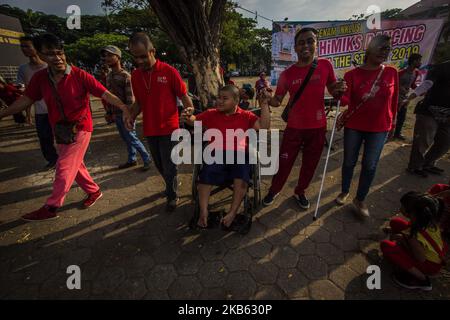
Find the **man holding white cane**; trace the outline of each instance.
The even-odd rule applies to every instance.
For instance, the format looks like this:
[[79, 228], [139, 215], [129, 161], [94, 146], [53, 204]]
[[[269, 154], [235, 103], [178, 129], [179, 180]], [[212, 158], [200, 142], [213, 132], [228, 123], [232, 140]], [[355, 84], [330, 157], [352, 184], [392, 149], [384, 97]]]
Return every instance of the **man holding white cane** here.
[[317, 49], [317, 30], [310, 28], [303, 28], [295, 35], [295, 50], [298, 56], [298, 62], [287, 69], [280, 76], [275, 95], [271, 100], [269, 104], [274, 107], [279, 107], [285, 95], [289, 92], [290, 100], [288, 105], [292, 106], [287, 117], [287, 126], [284, 132], [280, 150], [279, 163], [279, 171], [273, 178], [271, 188], [262, 203], [266, 206], [271, 205], [285, 184], [299, 152], [302, 148], [302, 165], [297, 186], [294, 192], [294, 196], [300, 208], [305, 210], [310, 207], [310, 203], [305, 194], [319, 162], [325, 142], [326, 127], [327, 123], [324, 104], [325, 87], [334, 97], [346, 91], [345, 81], [337, 82], [332, 65], [327, 59], [315, 59], [315, 53]]

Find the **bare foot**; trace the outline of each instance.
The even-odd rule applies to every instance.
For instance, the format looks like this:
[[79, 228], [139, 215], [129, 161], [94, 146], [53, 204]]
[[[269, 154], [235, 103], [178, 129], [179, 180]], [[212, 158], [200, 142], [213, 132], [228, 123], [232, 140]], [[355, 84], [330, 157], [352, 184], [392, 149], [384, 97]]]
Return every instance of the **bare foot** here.
[[200, 213], [199, 219], [197, 223], [198, 226], [204, 228], [206, 228], [208, 225], [208, 212], [204, 213]]
[[229, 213], [227, 214], [222, 218], [221, 223], [226, 227], [230, 227], [230, 226], [232, 223], [236, 215], [237, 214], [233, 214]]

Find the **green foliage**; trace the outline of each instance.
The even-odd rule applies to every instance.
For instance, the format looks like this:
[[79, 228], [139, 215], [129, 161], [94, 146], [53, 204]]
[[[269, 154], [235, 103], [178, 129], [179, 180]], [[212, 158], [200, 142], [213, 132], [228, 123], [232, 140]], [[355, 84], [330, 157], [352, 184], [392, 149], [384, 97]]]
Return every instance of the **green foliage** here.
[[220, 51], [222, 64], [226, 65], [230, 63], [236, 63], [238, 68], [242, 71], [254, 72], [258, 72], [262, 69], [267, 69], [270, 67], [271, 55], [271, 31], [265, 28], [261, 29], [256, 28], [257, 22], [253, 19], [243, 17], [240, 13], [236, 12], [231, 6], [226, 12], [222, 34]]
[[[25, 11], [8, 5], [0, 5], [0, 13], [18, 18], [21, 22], [25, 33], [33, 35], [49, 31], [64, 40], [68, 54], [74, 63], [81, 62], [85, 65], [92, 67], [99, 61], [99, 49], [108, 44], [114, 44], [123, 49], [126, 61], [130, 58], [126, 48], [128, 38], [133, 32], [143, 31], [149, 34], [157, 50], [158, 58], [175, 65], [182, 63], [177, 47], [163, 31], [156, 16], [149, 6], [147, 1], [127, 0], [104, 0], [101, 5], [106, 15], [82, 15], [80, 30], [67, 30], [65, 18], [29, 10]], [[221, 40], [220, 52], [222, 65], [227, 66], [228, 63], [236, 63], [239, 69], [256, 72], [269, 69], [271, 60], [271, 31], [267, 29], [258, 29], [256, 20], [244, 17], [235, 10], [235, 6], [231, 2], [227, 7]]]
[[64, 48], [70, 60], [75, 63], [81, 61], [85, 64], [89, 66], [93, 66], [99, 62], [101, 49], [107, 45], [114, 45], [118, 47], [122, 50], [122, 61], [131, 61], [131, 58], [129, 54], [126, 50], [126, 48], [128, 41], [128, 37], [123, 35], [113, 34], [100, 34], [102, 33], [89, 37], [84, 37], [80, 39], [76, 42], [68, 45]]

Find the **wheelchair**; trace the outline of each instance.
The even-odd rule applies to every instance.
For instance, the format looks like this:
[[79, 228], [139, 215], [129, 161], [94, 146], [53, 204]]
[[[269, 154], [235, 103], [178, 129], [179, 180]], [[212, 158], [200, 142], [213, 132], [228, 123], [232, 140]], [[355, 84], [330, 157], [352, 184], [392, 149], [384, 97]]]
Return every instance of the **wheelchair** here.
[[[244, 196], [243, 203], [243, 212], [237, 214], [232, 224], [228, 227], [221, 225], [220, 221], [223, 216], [219, 213], [215, 213], [211, 211], [212, 205], [208, 206], [209, 213], [208, 222], [208, 229], [217, 227], [221, 227], [225, 231], [233, 231], [243, 235], [247, 234], [251, 228], [253, 216], [258, 212], [262, 205], [261, 190], [261, 169], [259, 156], [259, 152], [255, 149], [248, 152], [254, 152], [256, 160], [256, 164], [251, 164], [251, 178], [248, 184], [246, 195]], [[195, 164], [193, 169], [192, 180], [192, 196], [194, 203], [194, 212], [189, 224], [190, 229], [196, 229], [200, 213], [200, 208], [197, 188], [199, 176], [203, 166], [203, 164]], [[225, 190], [229, 190], [233, 191], [233, 182], [232, 180], [222, 185], [216, 186], [211, 190], [210, 198], [215, 195]]]

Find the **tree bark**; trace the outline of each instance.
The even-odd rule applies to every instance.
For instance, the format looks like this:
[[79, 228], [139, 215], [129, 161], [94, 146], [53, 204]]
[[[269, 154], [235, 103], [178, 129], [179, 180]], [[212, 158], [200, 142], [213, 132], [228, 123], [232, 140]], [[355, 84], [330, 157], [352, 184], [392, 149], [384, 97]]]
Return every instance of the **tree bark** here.
[[178, 47], [182, 58], [192, 69], [194, 74], [199, 97], [203, 108], [211, 104], [214, 100], [223, 81], [220, 71], [219, 45], [224, 16], [223, 14], [227, 0], [181, 0], [177, 1], [157, 0], [148, 0], [151, 7], [157, 16], [163, 28]]

